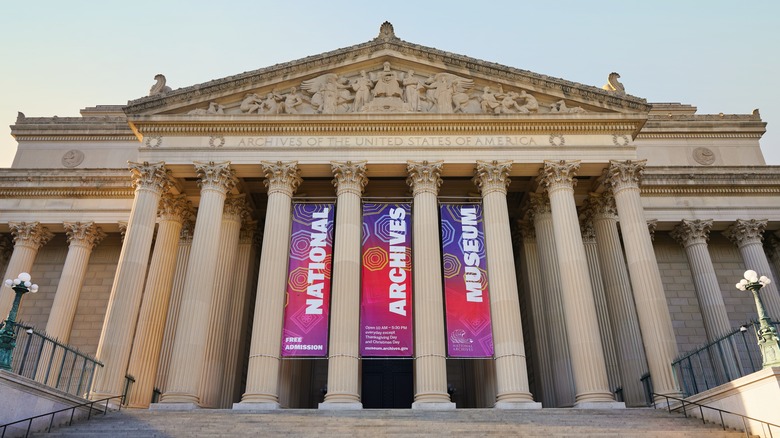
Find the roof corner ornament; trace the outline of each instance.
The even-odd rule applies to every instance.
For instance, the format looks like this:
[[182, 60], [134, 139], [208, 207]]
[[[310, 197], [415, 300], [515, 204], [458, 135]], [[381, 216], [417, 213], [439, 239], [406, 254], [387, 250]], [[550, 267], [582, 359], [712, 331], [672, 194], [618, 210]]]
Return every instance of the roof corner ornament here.
[[607, 84], [603, 85], [602, 89], [619, 94], [626, 94], [623, 84], [618, 81], [620, 77], [619, 73], [613, 72], [609, 74]]
[[[24, 113], [22, 112], [18, 112], [17, 117], [17, 123], [24, 120], [26, 117]], [[755, 111], [757, 111], [756, 109]]]
[[150, 89], [149, 96], [153, 96], [171, 91], [170, 87], [166, 86], [166, 77], [162, 74], [157, 74], [154, 78], [156, 82]]
[[386, 21], [381, 24], [379, 34], [377, 38], [383, 40], [388, 41], [393, 39], [397, 39], [396, 34], [395, 36], [393, 25], [388, 21]]

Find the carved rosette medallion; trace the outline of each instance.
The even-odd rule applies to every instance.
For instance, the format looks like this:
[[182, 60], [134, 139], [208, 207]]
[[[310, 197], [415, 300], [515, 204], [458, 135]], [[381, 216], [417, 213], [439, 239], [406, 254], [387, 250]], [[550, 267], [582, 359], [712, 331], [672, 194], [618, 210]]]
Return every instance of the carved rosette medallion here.
[[408, 176], [405, 182], [411, 187], [414, 196], [424, 193], [430, 193], [434, 195], [438, 194], [439, 188], [442, 184], [441, 173], [443, 165], [442, 161], [433, 162], [423, 161], [421, 162], [407, 161], [407, 170]]
[[739, 247], [750, 244], [761, 244], [763, 237], [763, 233], [767, 225], [768, 221], [767, 219], [758, 220], [756, 219], [742, 220], [744, 219], [738, 219], [724, 231], [723, 235]]
[[613, 134], [612, 136], [612, 140], [614, 145], [619, 147], [623, 147], [627, 146], [630, 142], [629, 136], [625, 135], [621, 135]]
[[249, 212], [245, 193], [240, 195], [228, 196], [225, 202], [223, 210], [223, 218], [234, 221], [239, 222], [249, 217]]
[[281, 193], [291, 197], [303, 181], [300, 175], [300, 170], [297, 166], [297, 161], [285, 162], [279, 161], [275, 163], [269, 162], [261, 162], [265, 178], [264, 183], [268, 190], [268, 195], [275, 193]]
[[224, 146], [225, 142], [225, 138], [221, 135], [216, 135], [218, 136], [211, 136], [209, 140], [209, 146], [213, 148], [220, 148]]
[[161, 198], [157, 213], [162, 221], [174, 221], [182, 223], [194, 216], [194, 208], [189, 200], [187, 200], [185, 195], [174, 195], [166, 192]]
[[551, 214], [551, 206], [549, 198], [546, 192], [544, 193], [530, 193], [529, 220], [533, 221], [539, 216], [545, 214]]
[[512, 161], [501, 161], [494, 160], [491, 162], [481, 161], [477, 161], [477, 165], [475, 171], [475, 176], [472, 180], [476, 186], [480, 189], [482, 196], [486, 197], [489, 193], [498, 192], [506, 195], [508, 187], [511, 181], [509, 175], [512, 165]]
[[571, 189], [571, 191], [578, 181], [574, 177], [580, 166], [580, 161], [566, 161], [562, 160], [557, 162], [544, 160], [544, 166], [539, 175], [539, 182], [550, 192], [562, 189]]
[[150, 136], [146, 136], [144, 141], [145, 145], [149, 148], [157, 148], [161, 146], [162, 142], [162, 137], [158, 135], [154, 135]]
[[140, 163], [134, 162], [128, 162], [129, 168], [132, 174], [132, 181], [133, 187], [137, 190], [145, 189], [161, 193], [167, 190], [172, 183], [172, 178], [168, 169], [166, 169], [164, 162], [149, 163], [147, 162]]
[[609, 168], [606, 171], [606, 184], [612, 188], [612, 192], [616, 193], [624, 189], [631, 188], [638, 188], [640, 184], [647, 160], [642, 160], [636, 161], [628, 160], [624, 162], [611, 160]]
[[357, 196], [361, 196], [365, 187], [368, 183], [368, 179], [366, 175], [366, 161], [356, 161], [358, 162], [349, 161], [343, 162], [333, 161], [330, 163], [334, 178], [332, 182], [337, 191], [337, 196], [346, 193], [351, 193]]
[[24, 246], [38, 250], [50, 240], [54, 235], [45, 227], [38, 222], [22, 222], [18, 223], [9, 223], [10, 230], [13, 237], [15, 247], [16, 246]]
[[550, 134], [549, 138], [549, 142], [551, 146], [560, 147], [565, 146], [565, 139], [563, 135], [561, 134]]
[[708, 166], [713, 164], [716, 159], [714, 151], [708, 148], [704, 147], [698, 147], [693, 150], [692, 155], [696, 162], [702, 165]]
[[72, 168], [76, 167], [82, 163], [86, 155], [82, 151], [75, 149], [73, 149], [66, 152], [63, 156], [61, 162], [63, 166], [68, 168]]
[[235, 187], [238, 181], [234, 171], [230, 166], [230, 161], [220, 162], [200, 162], [196, 161], [194, 164], [197, 175], [199, 179], [198, 184], [202, 190], [214, 190], [226, 194]]
[[684, 247], [687, 247], [696, 244], [706, 244], [709, 239], [709, 234], [714, 220], [691, 220], [683, 219], [680, 224], [679, 222], [670, 233], [671, 237], [673, 238]]
[[94, 222], [88, 222], [84, 223], [76, 222], [63, 222], [63, 224], [67, 238], [67, 240], [71, 246], [80, 246], [92, 250], [101, 241], [106, 237], [106, 233], [104, 233], [100, 227], [96, 226]]
[[607, 219], [617, 220], [618, 218], [614, 197], [611, 192], [607, 191], [601, 193], [590, 193], [587, 202], [588, 208], [594, 220]]

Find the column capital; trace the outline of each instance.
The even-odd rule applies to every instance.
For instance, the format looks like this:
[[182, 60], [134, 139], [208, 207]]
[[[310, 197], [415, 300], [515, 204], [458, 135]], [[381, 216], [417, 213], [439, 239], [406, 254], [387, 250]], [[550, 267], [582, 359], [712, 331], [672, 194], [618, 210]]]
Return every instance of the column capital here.
[[239, 240], [239, 244], [250, 244], [255, 243], [255, 237], [257, 230], [258, 222], [253, 220], [243, 220], [240, 231]]
[[14, 245], [27, 246], [38, 250], [50, 240], [54, 235], [45, 227], [36, 221], [37, 222], [29, 222], [9, 223], [10, 230], [13, 237]]
[[684, 247], [687, 247], [696, 244], [706, 244], [709, 238], [709, 234], [714, 220], [690, 220], [684, 219], [674, 227], [670, 234], [672, 238], [673, 238]]
[[580, 161], [567, 161], [563, 160], [557, 161], [544, 160], [544, 165], [538, 177], [538, 181], [545, 187], [548, 192], [564, 188], [573, 189], [577, 182], [575, 176], [580, 166]]
[[658, 220], [656, 219], [647, 219], [646, 222], [648, 228], [648, 232], [650, 236], [651, 242], [654, 241], [655, 233], [655, 232], [657, 228]]
[[580, 229], [582, 237], [584, 243], [596, 243], [596, 237], [594, 227], [593, 228], [592, 216], [586, 215], [580, 223]]
[[202, 190], [210, 189], [218, 191], [226, 194], [235, 187], [238, 181], [235, 175], [235, 170], [231, 169], [229, 161], [219, 162], [215, 162], [211, 161], [207, 162], [197, 161], [193, 162], [197, 175], [199, 179], [198, 184]]
[[164, 192], [173, 184], [173, 180], [169, 170], [165, 166], [165, 162], [157, 162], [153, 163], [145, 162], [140, 163], [128, 161], [128, 166], [131, 173], [133, 187], [137, 190], [142, 189], [151, 190], [160, 193]]
[[769, 220], [765, 219], [760, 220], [756, 219], [747, 219], [749, 220], [738, 219], [724, 231], [723, 235], [733, 242], [736, 246], [741, 247], [748, 244], [757, 243], [761, 244], [763, 237], [763, 233]]
[[297, 161], [284, 162], [280, 161], [274, 162], [264, 162], [262, 163], [263, 172], [266, 179], [264, 181], [265, 186], [268, 187], [268, 195], [275, 193], [282, 193], [291, 198], [303, 180], [300, 176], [300, 170], [297, 166]]
[[646, 165], [647, 160], [635, 160], [620, 161], [610, 160], [610, 164], [606, 171], [605, 180], [607, 185], [611, 187], [613, 192], [616, 192], [628, 188], [638, 188]]
[[194, 208], [189, 200], [187, 200], [185, 195], [175, 195], [167, 192], [162, 195], [158, 208], [158, 214], [161, 220], [175, 221], [183, 223], [194, 215]]
[[517, 227], [522, 237], [522, 242], [534, 242], [536, 238], [536, 234], [534, 224], [531, 220], [520, 219], [522, 220], [517, 220]]
[[603, 219], [611, 219], [616, 220], [618, 219], [617, 210], [613, 194], [609, 190], [602, 193], [590, 193], [587, 199], [587, 207], [594, 220]]
[[343, 193], [352, 193], [358, 196], [362, 195], [364, 189], [368, 182], [366, 174], [366, 161], [347, 161], [343, 162], [337, 161], [330, 161], [331, 167], [334, 178], [332, 182], [337, 191], [337, 196]]
[[244, 220], [250, 216], [248, 204], [245, 194], [238, 194], [240, 195], [229, 196], [226, 198], [223, 209], [223, 219], [226, 215], [231, 220], [239, 222]]
[[194, 231], [195, 225], [195, 219], [193, 215], [184, 221], [180, 233], [180, 242], [191, 243], [193, 238]]
[[80, 246], [92, 250], [100, 241], [106, 237], [106, 233], [104, 233], [100, 227], [96, 226], [94, 222], [88, 222], [84, 223], [78, 222], [63, 222], [63, 226], [66, 232], [67, 240], [71, 246]]
[[530, 201], [529, 212], [529, 220], [533, 221], [538, 215], [551, 213], [551, 207], [549, 198], [546, 193], [530, 193], [529, 196]]
[[493, 192], [507, 193], [507, 189], [511, 181], [509, 175], [512, 165], [512, 161], [500, 161], [494, 160], [490, 162], [478, 160], [475, 169], [475, 175], [472, 180], [480, 190], [483, 197]]
[[438, 190], [442, 183], [441, 174], [443, 161], [431, 162], [427, 161], [407, 161], [407, 170], [408, 176], [405, 182], [411, 187], [414, 196], [421, 193], [432, 193], [434, 196], [438, 194]]
[[118, 221], [117, 224], [120, 235], [120, 238], [122, 242], [124, 242], [127, 230], [128, 224], [126, 221]]

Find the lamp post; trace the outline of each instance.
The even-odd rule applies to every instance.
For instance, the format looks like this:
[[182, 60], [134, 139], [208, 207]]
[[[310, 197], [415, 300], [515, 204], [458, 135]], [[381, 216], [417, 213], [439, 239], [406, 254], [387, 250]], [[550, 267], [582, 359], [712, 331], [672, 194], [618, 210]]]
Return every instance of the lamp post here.
[[760, 327], [757, 332], [758, 342], [762, 355], [763, 364], [763, 368], [780, 366], [780, 345], [777, 331], [771, 323], [771, 318], [767, 315], [759, 294], [760, 289], [771, 282], [770, 279], [765, 276], [758, 277], [758, 275], [754, 270], [749, 270], [744, 273], [744, 278], [740, 282], [736, 284], [737, 289], [744, 291], [749, 290], [753, 293], [757, 309], [760, 322]]
[[0, 369], [11, 370], [12, 356], [13, 350], [16, 345], [16, 336], [14, 328], [16, 321], [15, 321], [22, 295], [28, 292], [36, 293], [39, 285], [30, 283], [31, 277], [28, 273], [20, 273], [17, 278], [13, 280], [9, 279], [5, 280], [5, 285], [13, 289], [16, 294], [13, 304], [8, 316], [0, 330]]

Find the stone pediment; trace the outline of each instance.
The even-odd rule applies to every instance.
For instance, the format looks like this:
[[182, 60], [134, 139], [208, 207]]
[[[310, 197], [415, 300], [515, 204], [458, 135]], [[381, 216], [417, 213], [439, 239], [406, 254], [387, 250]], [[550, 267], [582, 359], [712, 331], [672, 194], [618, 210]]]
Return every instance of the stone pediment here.
[[232, 116], [255, 119], [267, 116], [377, 114], [424, 114], [541, 115], [558, 116], [563, 114], [606, 113], [647, 113], [650, 107], [645, 100], [614, 91], [610, 91], [408, 43], [396, 37], [390, 24], [384, 23], [377, 38], [362, 44], [189, 87], [173, 90], [164, 86], [164, 77], [155, 77], [158, 81], [152, 89], [153, 95], [129, 102], [124, 111], [132, 121], [136, 116]]

